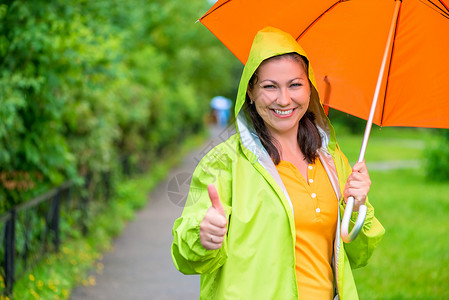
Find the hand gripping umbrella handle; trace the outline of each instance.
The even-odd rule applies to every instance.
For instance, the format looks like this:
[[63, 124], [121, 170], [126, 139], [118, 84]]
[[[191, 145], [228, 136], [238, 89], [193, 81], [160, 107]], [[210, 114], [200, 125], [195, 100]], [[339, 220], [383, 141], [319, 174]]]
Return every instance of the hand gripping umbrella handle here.
[[354, 203], [354, 199], [352, 196], [347, 199], [346, 207], [343, 218], [341, 228], [341, 235], [342, 239], [345, 243], [349, 243], [353, 241], [357, 236], [363, 227], [364, 222], [366, 217], [367, 209], [366, 205], [362, 205], [359, 207], [359, 211], [357, 220], [351, 232], [348, 234], [350, 219], [352, 214]]

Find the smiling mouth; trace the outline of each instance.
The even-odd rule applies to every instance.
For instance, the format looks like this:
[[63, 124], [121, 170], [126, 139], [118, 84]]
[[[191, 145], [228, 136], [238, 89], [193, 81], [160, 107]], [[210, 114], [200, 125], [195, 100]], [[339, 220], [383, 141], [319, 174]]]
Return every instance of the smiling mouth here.
[[273, 109], [276, 114], [281, 115], [288, 115], [292, 113], [294, 109], [285, 110], [281, 110]]

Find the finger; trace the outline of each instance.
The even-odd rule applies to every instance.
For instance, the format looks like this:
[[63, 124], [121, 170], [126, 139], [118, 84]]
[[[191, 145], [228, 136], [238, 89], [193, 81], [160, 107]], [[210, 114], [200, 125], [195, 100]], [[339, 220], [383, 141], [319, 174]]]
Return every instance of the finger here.
[[218, 243], [218, 244], [210, 242], [205, 242], [207, 243], [202, 244], [205, 249], [210, 250], [216, 250], [221, 248], [222, 247], [222, 243]]
[[364, 161], [358, 162], [353, 166], [353, 172], [358, 173], [368, 173], [368, 170], [365, 161], [363, 160]]
[[223, 230], [227, 230], [227, 222], [226, 217], [225, 217], [218, 213], [218, 211], [212, 207], [210, 207], [206, 213], [204, 217], [200, 223], [200, 231], [203, 232], [208, 233], [212, 231], [219, 233]]
[[348, 197], [352, 196], [357, 199], [365, 199], [367, 196], [369, 192], [369, 187], [365, 186], [362, 187], [354, 188], [349, 187], [345, 189], [343, 193], [344, 195], [344, 197]]
[[371, 183], [370, 177], [368, 173], [354, 172], [352, 173], [351, 173], [347, 180], [347, 184], [348, 182], [349, 184], [361, 182], [363, 184], [365, 184], [370, 185]]
[[366, 198], [367, 197], [367, 193], [366, 190], [353, 189], [349, 189], [344, 192], [344, 197], [347, 198], [352, 196], [353, 197], [358, 200], [362, 200]]
[[345, 186], [345, 188], [344, 190], [348, 192], [355, 192], [359, 193], [360, 192], [364, 192], [368, 193], [369, 190], [371, 185], [368, 182], [364, 181], [350, 181], [352, 182], [348, 182]]
[[351, 181], [353, 182], [348, 182], [345, 186], [344, 192], [345, 196], [346, 194], [354, 196], [358, 195], [362, 193], [368, 193], [371, 186], [363, 182], [357, 181]]
[[354, 189], [369, 189], [370, 185], [370, 181], [366, 180], [359, 180], [356, 179], [348, 181], [345, 187], [347, 188]]
[[224, 238], [225, 237], [221, 236], [210, 235], [210, 239], [209, 242], [215, 244], [219, 244], [221, 245], [223, 243], [224, 239]]
[[360, 206], [360, 205], [365, 204], [366, 198], [366, 194], [359, 194], [352, 192], [345, 192], [344, 195], [344, 200], [346, 204], [348, 200], [351, 196], [352, 197], [354, 198], [354, 202], [353, 211], [358, 211]]
[[227, 220], [225, 216], [212, 207], [211, 206], [211, 211], [209, 212], [209, 216], [208, 220], [211, 225], [221, 228], [226, 228], [227, 224]]
[[218, 193], [214, 185], [213, 184], [209, 184], [207, 188], [212, 205], [212, 207], [216, 209], [222, 216], [226, 216], [225, 213], [224, 209], [220, 200], [219, 197]]
[[223, 237], [218, 237], [208, 234], [204, 235], [200, 235], [200, 239], [201, 243], [205, 249], [209, 250], [213, 250], [221, 248], [223, 243], [224, 239]]
[[[204, 248], [208, 250], [214, 250], [219, 249], [221, 248], [223, 243], [215, 243], [210, 241], [210, 238], [205, 240], [201, 239], [201, 243]], [[216, 238], [215, 236], [214, 241]]]
[[227, 228], [227, 218], [218, 213], [218, 211], [212, 207], [210, 207], [206, 213], [204, 217], [200, 223], [200, 233], [206, 234], [213, 233], [218, 235], [222, 235], [226, 234]]
[[224, 237], [226, 235], [227, 229], [228, 228], [224, 227], [215, 226], [211, 224], [208, 229], [208, 232], [213, 235], [219, 237]]

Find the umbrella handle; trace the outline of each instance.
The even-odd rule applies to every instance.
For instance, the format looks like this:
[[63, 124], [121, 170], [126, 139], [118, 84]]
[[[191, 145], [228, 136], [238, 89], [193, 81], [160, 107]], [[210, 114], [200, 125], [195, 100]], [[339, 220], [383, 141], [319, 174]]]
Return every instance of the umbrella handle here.
[[359, 207], [359, 211], [357, 220], [351, 232], [348, 235], [349, 224], [353, 209], [354, 203], [354, 197], [350, 196], [347, 201], [346, 207], [342, 221], [341, 230], [341, 235], [342, 239], [345, 243], [349, 243], [353, 241], [357, 236], [363, 227], [364, 222], [366, 217], [367, 209], [366, 205], [362, 205]]

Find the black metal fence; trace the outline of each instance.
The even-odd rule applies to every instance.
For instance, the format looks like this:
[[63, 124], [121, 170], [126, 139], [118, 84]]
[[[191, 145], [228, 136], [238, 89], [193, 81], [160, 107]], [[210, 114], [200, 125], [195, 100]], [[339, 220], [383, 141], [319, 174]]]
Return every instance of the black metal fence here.
[[[86, 176], [85, 186], [77, 186], [71, 182], [67, 182], [29, 201], [17, 206], [0, 216], [0, 295], [12, 295], [14, 281], [37, 263], [46, 253], [58, 252], [61, 241], [70, 235], [70, 231], [75, 228], [85, 234], [88, 230], [88, 218], [93, 213], [89, 208], [90, 198], [95, 197], [96, 200], [109, 199], [111, 191], [109, 174], [102, 174], [98, 181], [102, 185], [96, 185], [95, 191], [89, 191], [92, 176]], [[62, 224], [64, 229], [60, 230]]]

